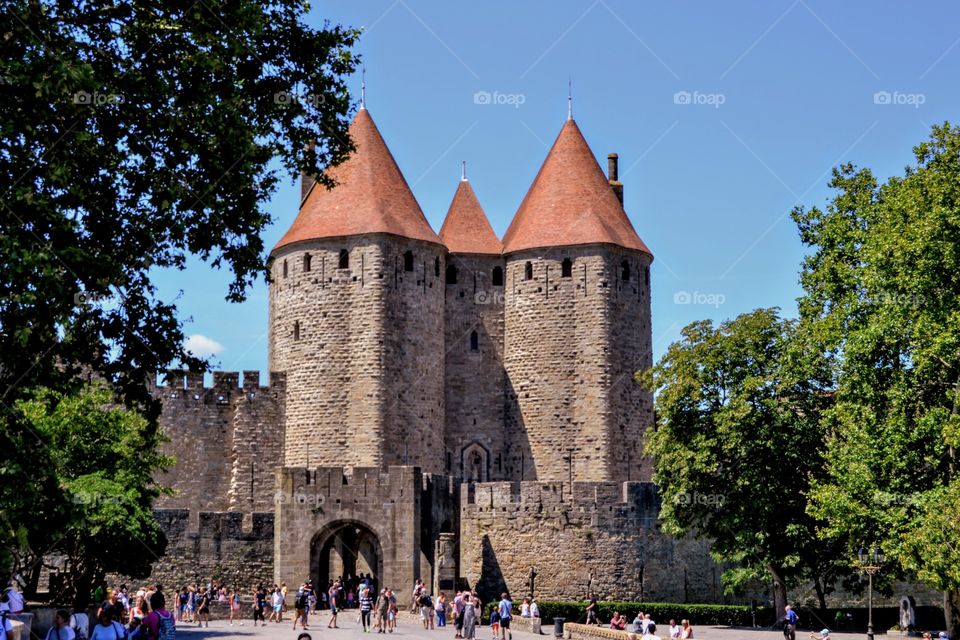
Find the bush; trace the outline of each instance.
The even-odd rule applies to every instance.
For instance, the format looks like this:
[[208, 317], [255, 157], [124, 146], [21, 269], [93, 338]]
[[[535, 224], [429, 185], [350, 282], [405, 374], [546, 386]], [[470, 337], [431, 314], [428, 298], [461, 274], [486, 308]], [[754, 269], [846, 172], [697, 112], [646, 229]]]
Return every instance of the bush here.
[[[628, 630], [633, 619], [639, 611], [650, 614], [652, 619], [660, 626], [667, 624], [670, 619], [675, 619], [678, 623], [683, 619], [690, 619], [691, 625], [748, 626], [752, 624], [751, 607], [746, 605], [722, 605], [627, 602], [598, 602], [598, 616], [602, 622], [608, 623], [615, 610], [627, 616]], [[543, 601], [538, 603], [541, 613], [541, 618], [549, 624], [556, 617], [563, 617], [568, 622], [585, 622], [587, 602], [557, 601]], [[772, 617], [768, 607], [757, 607], [757, 622]]]

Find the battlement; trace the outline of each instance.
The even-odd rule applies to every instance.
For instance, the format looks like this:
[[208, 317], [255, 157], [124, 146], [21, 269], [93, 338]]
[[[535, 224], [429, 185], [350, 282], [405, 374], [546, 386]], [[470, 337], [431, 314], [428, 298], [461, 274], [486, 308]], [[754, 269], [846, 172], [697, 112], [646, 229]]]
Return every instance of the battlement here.
[[286, 377], [284, 372], [270, 372], [268, 385], [260, 385], [261, 374], [260, 370], [228, 371], [212, 371], [212, 386], [206, 386], [204, 373], [179, 370], [168, 370], [161, 375], [163, 381], [159, 383], [154, 379], [149, 379], [148, 386], [152, 394], [161, 396], [165, 399], [208, 399], [215, 396], [221, 401], [227, 401], [232, 394], [242, 391], [253, 401], [259, 393], [271, 392], [275, 395], [286, 391]]
[[190, 509], [154, 509], [154, 514], [171, 543], [188, 539], [214, 539], [222, 541], [251, 541], [256, 540], [272, 542], [274, 531], [274, 514], [266, 512], [254, 512], [250, 520], [252, 525], [249, 529], [244, 527], [244, 514], [240, 512], [218, 512], [200, 511], [199, 516], [199, 525], [195, 530], [190, 527], [191, 513]]
[[569, 519], [588, 518], [596, 525], [600, 521], [620, 522], [625, 521], [641, 526], [653, 526], [659, 512], [660, 500], [656, 485], [650, 482], [576, 482], [572, 483], [524, 481], [520, 482], [489, 482], [461, 486], [461, 502], [465, 510], [476, 516], [485, 514], [496, 515], [541, 517], [550, 513], [563, 514]]
[[312, 496], [322, 497], [323, 502], [349, 500], [398, 500], [412, 496], [414, 492], [423, 489], [424, 478], [419, 467], [411, 466], [390, 466], [386, 467], [319, 467], [311, 469], [304, 467], [283, 467], [277, 471], [278, 488], [277, 499], [279, 503], [302, 501]]

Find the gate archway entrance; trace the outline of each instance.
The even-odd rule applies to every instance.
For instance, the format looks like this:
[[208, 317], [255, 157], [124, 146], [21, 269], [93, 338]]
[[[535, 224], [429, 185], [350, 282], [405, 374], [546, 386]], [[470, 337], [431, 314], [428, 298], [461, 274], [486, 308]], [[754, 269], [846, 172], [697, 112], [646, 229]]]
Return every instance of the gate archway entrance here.
[[318, 588], [325, 589], [329, 580], [341, 578], [351, 581], [361, 574], [373, 577], [374, 586], [378, 589], [382, 583], [383, 569], [383, 553], [380, 540], [370, 527], [360, 522], [349, 520], [341, 520], [328, 524], [315, 536], [311, 545], [311, 574]]

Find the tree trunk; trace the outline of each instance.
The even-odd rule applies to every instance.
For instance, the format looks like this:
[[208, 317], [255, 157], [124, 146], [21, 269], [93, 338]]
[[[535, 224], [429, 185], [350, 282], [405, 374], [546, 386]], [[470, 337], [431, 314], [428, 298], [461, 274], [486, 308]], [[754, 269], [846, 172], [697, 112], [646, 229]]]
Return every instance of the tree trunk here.
[[960, 631], [960, 589], [953, 589], [944, 592], [944, 607], [946, 630], [948, 637], [953, 638], [957, 638]]
[[786, 587], [781, 568], [772, 564], [768, 564], [768, 570], [772, 576], [773, 582], [774, 610], [774, 622], [777, 623], [783, 618], [787, 601], [787, 594]]
[[820, 578], [814, 578], [814, 585], [818, 600], [819, 608], [824, 612], [827, 608], [825, 597], [825, 590], [821, 582]]

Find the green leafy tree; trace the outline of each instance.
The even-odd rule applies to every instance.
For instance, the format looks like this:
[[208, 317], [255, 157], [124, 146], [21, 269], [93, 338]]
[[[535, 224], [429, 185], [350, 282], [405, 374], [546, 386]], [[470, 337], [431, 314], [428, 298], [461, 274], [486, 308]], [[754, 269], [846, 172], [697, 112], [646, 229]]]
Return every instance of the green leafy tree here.
[[82, 605], [94, 585], [101, 583], [108, 572], [144, 578], [149, 575], [153, 562], [164, 553], [166, 540], [151, 508], [152, 501], [163, 491], [153, 480], [154, 473], [170, 467], [172, 459], [156, 452], [156, 433], [142, 416], [114, 404], [114, 393], [100, 383], [68, 396], [45, 389], [17, 402], [15, 409], [38, 439], [46, 445], [42, 452], [42, 464], [55, 482], [53, 489], [35, 507], [47, 530], [44, 553], [63, 554], [67, 559], [68, 579], [61, 594], [53, 594], [56, 600]]
[[836, 372], [835, 404], [825, 412], [828, 477], [816, 479], [810, 513], [827, 521], [824, 536], [843, 541], [849, 549], [879, 545], [893, 562], [886, 570], [899, 570], [944, 592], [946, 620], [952, 638], [960, 632], [960, 547], [956, 544], [960, 523], [960, 481], [956, 473], [956, 452], [960, 439], [960, 129], [946, 124], [934, 127], [929, 139], [914, 148], [916, 164], [880, 185], [870, 171], [847, 164], [835, 170], [830, 185], [837, 192], [826, 208], [796, 209], [793, 214], [804, 242], [813, 250], [803, 265], [801, 315], [805, 330], [834, 361]]
[[825, 361], [798, 339], [797, 322], [780, 319], [776, 309], [760, 309], [714, 327], [710, 321], [695, 322], [683, 329], [681, 340], [671, 345], [654, 368], [637, 376], [656, 393], [656, 429], [648, 433], [646, 451], [654, 459], [654, 478], [663, 497], [660, 518], [666, 532], [678, 535], [691, 534], [711, 540], [711, 550], [717, 560], [734, 564], [723, 576], [729, 590], [766, 574], [773, 579], [775, 608], [780, 615], [787, 601], [787, 587], [801, 577], [814, 581], [823, 608], [825, 594], [836, 580], [835, 547], [816, 536], [818, 522], [806, 512], [806, 493], [822, 462], [823, 440], [819, 417], [830, 398], [825, 391], [829, 376]]
[[[350, 97], [343, 79], [358, 63], [350, 49], [359, 33], [333, 24], [313, 29], [302, 22], [308, 6], [299, 0], [237, 1], [14, 0], [0, 14], [0, 267], [0, 499], [0, 571], [25, 570], [44, 536], [34, 506], [51, 487], [45, 469], [32, 464], [41, 443], [10, 407], [36, 387], [70, 394], [91, 373], [112, 385], [125, 405], [143, 412], [155, 429], [158, 410], [143, 382], [171, 364], [200, 370], [207, 364], [183, 351], [183, 327], [174, 302], [159, 299], [152, 279], [158, 269], [183, 269], [191, 257], [233, 273], [226, 298], [239, 302], [254, 279], [267, 273], [262, 231], [272, 222], [264, 207], [281, 179], [342, 161], [353, 148], [347, 134]], [[8, 484], [27, 477], [31, 483]]]

